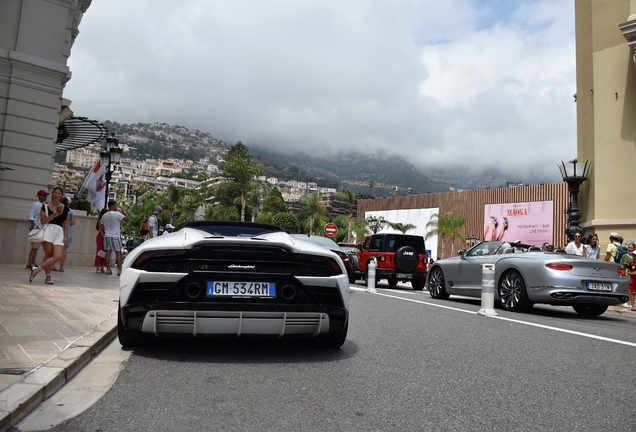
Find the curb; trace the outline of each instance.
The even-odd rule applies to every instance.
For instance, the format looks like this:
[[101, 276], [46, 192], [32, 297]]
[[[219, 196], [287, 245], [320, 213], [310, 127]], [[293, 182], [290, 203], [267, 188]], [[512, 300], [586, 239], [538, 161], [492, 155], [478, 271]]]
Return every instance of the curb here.
[[0, 432], [4, 432], [19, 422], [36, 408], [39, 404], [52, 396], [69, 381], [117, 336], [117, 311], [106, 320], [89, 332], [71, 344], [60, 353], [44, 364], [32, 370], [19, 381], [15, 383], [0, 393]]

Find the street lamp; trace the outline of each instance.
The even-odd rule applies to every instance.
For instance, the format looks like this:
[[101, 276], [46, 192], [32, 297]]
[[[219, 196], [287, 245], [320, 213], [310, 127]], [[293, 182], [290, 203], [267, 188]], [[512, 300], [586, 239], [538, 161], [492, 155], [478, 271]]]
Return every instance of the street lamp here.
[[[109, 186], [114, 170], [114, 165], [119, 164], [123, 150], [123, 149], [119, 147], [119, 140], [115, 138], [115, 134], [113, 131], [110, 137], [106, 137], [106, 144], [105, 151], [100, 152], [100, 158], [102, 166], [106, 166], [105, 177], [106, 182], [105, 191], [105, 201], [104, 208], [107, 208], [109, 193]], [[110, 168], [112, 164], [113, 169]]]
[[568, 227], [564, 230], [570, 242], [573, 238], [575, 233], [584, 234], [585, 230], [579, 226], [581, 215], [578, 204], [578, 198], [579, 188], [582, 183], [587, 180], [591, 162], [579, 163], [576, 158], [566, 163], [562, 162], [558, 165], [564, 182], [568, 184], [569, 198], [569, 205], [566, 211], [568, 220]]
[[372, 216], [367, 218], [367, 221], [369, 225], [369, 227], [375, 235], [384, 225], [385, 223], [385, 220], [383, 216], [378, 217]]

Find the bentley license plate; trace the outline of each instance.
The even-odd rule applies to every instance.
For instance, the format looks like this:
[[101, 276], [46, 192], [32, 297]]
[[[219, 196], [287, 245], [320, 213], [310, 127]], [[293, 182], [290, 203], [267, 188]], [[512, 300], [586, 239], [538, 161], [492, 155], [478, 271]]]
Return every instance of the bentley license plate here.
[[216, 281], [208, 281], [207, 286], [206, 295], [209, 297], [232, 297], [236, 296], [247, 297], [276, 297], [276, 284], [273, 282], [248, 282], [226, 281], [214, 282]]
[[612, 291], [612, 287], [611, 284], [601, 283], [586, 283], [586, 289], [592, 291]]
[[413, 275], [412, 274], [400, 273], [396, 273], [396, 278], [399, 279], [412, 279]]

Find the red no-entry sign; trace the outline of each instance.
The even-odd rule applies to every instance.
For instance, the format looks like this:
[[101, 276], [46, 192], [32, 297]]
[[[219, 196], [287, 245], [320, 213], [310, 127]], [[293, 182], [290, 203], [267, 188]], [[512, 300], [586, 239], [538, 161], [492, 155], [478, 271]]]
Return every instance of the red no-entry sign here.
[[337, 234], [338, 230], [338, 228], [336, 224], [332, 223], [327, 223], [324, 228], [324, 233], [329, 237], [333, 237]]

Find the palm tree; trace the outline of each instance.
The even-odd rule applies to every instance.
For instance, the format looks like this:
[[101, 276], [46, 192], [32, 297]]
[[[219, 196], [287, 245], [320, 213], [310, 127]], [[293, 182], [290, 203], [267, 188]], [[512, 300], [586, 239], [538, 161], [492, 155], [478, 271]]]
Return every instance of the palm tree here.
[[122, 182], [118, 182], [113, 185], [112, 190], [116, 197], [116, 200], [119, 201], [126, 198], [126, 187], [124, 183]]
[[174, 185], [171, 185], [162, 192], [163, 197], [164, 205], [170, 213], [170, 223], [173, 224], [174, 218], [175, 210], [181, 206], [184, 195], [185, 189], [178, 188]]
[[454, 239], [459, 238], [464, 245], [465, 239], [460, 229], [465, 225], [465, 218], [460, 215], [455, 216], [452, 211], [445, 214], [440, 216], [438, 213], [432, 215], [428, 223], [426, 224], [427, 232], [425, 239], [428, 239], [435, 236], [440, 237], [442, 249], [441, 253], [443, 259], [444, 257], [445, 241], [447, 237], [451, 237], [453, 241], [452, 250], [452, 254], [454, 254]]
[[314, 224], [316, 217], [322, 215], [326, 209], [325, 205], [322, 201], [321, 193], [317, 192], [310, 193], [312, 194], [302, 196], [301, 203], [309, 215], [309, 232], [313, 234]]
[[140, 196], [143, 196], [148, 190], [148, 185], [145, 181], [141, 181], [135, 183], [132, 189], [133, 194], [135, 197], [135, 203], [137, 203]]
[[394, 229], [401, 232], [402, 234], [406, 234], [407, 231], [417, 228], [418, 227], [410, 223], [405, 223], [393, 222], [387, 221], [386, 223], [393, 229]]
[[65, 172], [57, 178], [58, 183], [62, 188], [65, 192], [67, 184], [73, 183], [73, 177], [66, 172]]
[[353, 216], [354, 208], [356, 201], [356, 195], [352, 190], [345, 186], [342, 190], [337, 192], [338, 198], [342, 200], [348, 206], [349, 214], [348, 232], [347, 237], [347, 242], [351, 242]]
[[262, 183], [258, 178], [262, 171], [260, 166], [246, 161], [240, 158], [234, 157], [224, 164], [226, 180], [219, 184], [217, 189], [220, 194], [229, 194], [236, 193], [240, 196], [241, 214], [241, 221], [245, 221], [245, 212], [248, 192], [253, 191], [261, 187]]
[[[249, 210], [251, 214], [251, 221], [255, 222], [259, 212], [261, 206], [262, 196], [262, 191], [260, 188], [252, 191], [248, 192], [246, 201], [246, 205]], [[235, 202], [238, 200], [237, 204], [240, 204], [240, 198], [236, 198]]]
[[368, 222], [365, 218], [359, 218], [354, 221], [352, 230], [355, 237], [355, 242], [357, 243], [363, 239], [369, 233]]
[[368, 185], [370, 189], [370, 195], [372, 194], [371, 191], [372, 189], [375, 185], [375, 181], [371, 179], [370, 181], [369, 179]]

